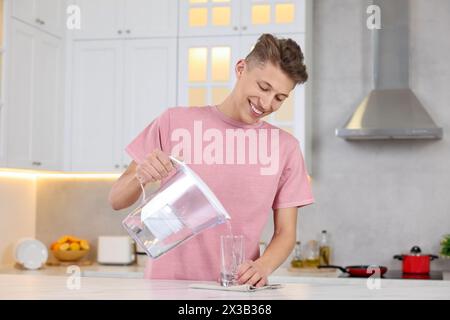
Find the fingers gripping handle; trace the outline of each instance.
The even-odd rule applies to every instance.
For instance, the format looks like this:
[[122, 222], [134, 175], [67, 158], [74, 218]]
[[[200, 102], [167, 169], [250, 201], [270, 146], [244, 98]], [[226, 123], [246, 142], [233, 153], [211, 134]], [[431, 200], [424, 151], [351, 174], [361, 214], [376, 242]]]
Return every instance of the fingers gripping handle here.
[[[143, 183], [139, 180], [140, 185], [142, 192], [142, 198], [141, 203], [145, 203], [147, 198], [146, 195], [145, 189]], [[179, 166], [183, 165], [183, 162], [172, 156], [169, 156], [169, 158], [172, 162], [173, 163]]]

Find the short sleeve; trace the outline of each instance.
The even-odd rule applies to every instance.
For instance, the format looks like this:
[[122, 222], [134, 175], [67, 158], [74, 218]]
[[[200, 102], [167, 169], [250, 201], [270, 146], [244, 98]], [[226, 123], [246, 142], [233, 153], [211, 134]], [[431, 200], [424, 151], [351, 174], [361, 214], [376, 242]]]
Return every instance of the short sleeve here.
[[290, 152], [280, 177], [276, 195], [273, 204], [272, 208], [275, 209], [306, 206], [314, 202], [310, 184], [302, 153], [297, 141], [295, 148]]
[[168, 109], [155, 119], [136, 137], [128, 144], [125, 150], [136, 163], [140, 163], [155, 149], [159, 149], [166, 152], [169, 149], [168, 140], [170, 128], [170, 109]]

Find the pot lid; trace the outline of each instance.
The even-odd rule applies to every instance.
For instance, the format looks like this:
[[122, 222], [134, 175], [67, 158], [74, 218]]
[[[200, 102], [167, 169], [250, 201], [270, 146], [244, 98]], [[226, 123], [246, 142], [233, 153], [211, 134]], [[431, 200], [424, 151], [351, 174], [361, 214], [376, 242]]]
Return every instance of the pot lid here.
[[402, 255], [407, 256], [428, 256], [431, 254], [422, 254], [421, 248], [418, 246], [413, 246], [410, 251], [410, 252]]

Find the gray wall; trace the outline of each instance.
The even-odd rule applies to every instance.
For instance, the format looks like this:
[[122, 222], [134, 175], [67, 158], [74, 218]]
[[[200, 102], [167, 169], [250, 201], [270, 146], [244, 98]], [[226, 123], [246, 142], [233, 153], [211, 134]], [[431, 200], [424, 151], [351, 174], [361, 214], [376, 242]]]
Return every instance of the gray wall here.
[[[316, 238], [321, 229], [328, 229], [332, 236], [334, 262], [341, 265], [360, 264], [382, 264], [397, 269], [401, 268], [401, 264], [391, 258], [394, 254], [408, 251], [414, 245], [420, 245], [423, 252], [438, 253], [441, 236], [450, 232], [450, 145], [449, 141], [450, 105], [450, 2], [446, 0], [411, 0], [410, 23], [410, 87], [426, 107], [433, 119], [444, 128], [444, 139], [440, 141], [396, 141], [348, 142], [334, 136], [334, 129], [342, 124], [371, 88], [370, 49], [369, 31], [365, 28], [366, 10], [369, 1], [351, 0], [314, 0], [314, 87], [313, 110], [313, 190], [317, 203], [300, 211], [299, 238], [304, 244], [308, 239]], [[433, 267], [449, 269], [450, 264], [449, 260], [433, 263]]]

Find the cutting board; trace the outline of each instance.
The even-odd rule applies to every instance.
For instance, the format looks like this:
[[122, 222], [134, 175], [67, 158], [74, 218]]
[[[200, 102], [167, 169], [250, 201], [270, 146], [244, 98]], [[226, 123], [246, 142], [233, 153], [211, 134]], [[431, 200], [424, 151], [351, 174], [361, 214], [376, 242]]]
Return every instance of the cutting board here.
[[88, 266], [93, 264], [94, 263], [90, 260], [71, 261], [64, 261], [54, 260], [50, 260], [45, 264], [48, 266], [68, 266], [72, 265], [83, 266]]

